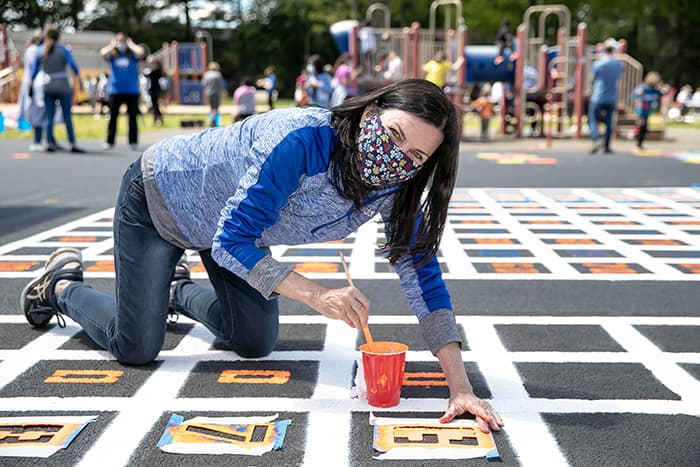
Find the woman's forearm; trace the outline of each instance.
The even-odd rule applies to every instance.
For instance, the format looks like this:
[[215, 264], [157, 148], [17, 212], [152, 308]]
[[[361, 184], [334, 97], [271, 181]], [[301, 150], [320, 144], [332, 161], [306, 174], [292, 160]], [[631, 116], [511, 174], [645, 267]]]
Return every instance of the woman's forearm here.
[[446, 344], [436, 354], [442, 369], [445, 375], [451, 395], [462, 393], [473, 394], [473, 389], [468, 379], [462, 358], [459, 344], [454, 342]]

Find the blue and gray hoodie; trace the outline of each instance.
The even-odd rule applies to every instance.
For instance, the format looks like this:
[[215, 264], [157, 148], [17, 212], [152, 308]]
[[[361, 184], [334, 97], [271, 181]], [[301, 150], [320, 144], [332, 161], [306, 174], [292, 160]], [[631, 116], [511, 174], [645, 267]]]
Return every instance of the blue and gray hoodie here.
[[[338, 141], [335, 130], [330, 124], [331, 113], [325, 109], [305, 109], [293, 108], [276, 110], [252, 117], [228, 127], [209, 129], [199, 133], [168, 138], [146, 150], [142, 158], [142, 168], [149, 209], [155, 226], [163, 238], [185, 249], [203, 250], [211, 248], [213, 257], [218, 264], [241, 277], [266, 298], [274, 297], [278, 284], [291, 272], [291, 268], [276, 261], [269, 253], [269, 246], [306, 244], [343, 239], [377, 214], [387, 221], [392, 211], [393, 197], [399, 186], [395, 184], [373, 190], [359, 209], [339, 194], [328, 171], [330, 157]], [[447, 290], [436, 258], [421, 267], [416, 267], [417, 258], [405, 256], [395, 264], [402, 288], [419, 320], [424, 338], [433, 353], [449, 342], [461, 342]]]

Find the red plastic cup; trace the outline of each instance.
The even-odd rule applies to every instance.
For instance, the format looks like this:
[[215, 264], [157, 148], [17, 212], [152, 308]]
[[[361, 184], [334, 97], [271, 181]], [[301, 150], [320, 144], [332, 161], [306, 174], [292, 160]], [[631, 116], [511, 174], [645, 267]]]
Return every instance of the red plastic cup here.
[[360, 346], [361, 351], [369, 405], [382, 408], [393, 407], [399, 404], [405, 365], [405, 357], [408, 346], [397, 342], [381, 341], [374, 341]]

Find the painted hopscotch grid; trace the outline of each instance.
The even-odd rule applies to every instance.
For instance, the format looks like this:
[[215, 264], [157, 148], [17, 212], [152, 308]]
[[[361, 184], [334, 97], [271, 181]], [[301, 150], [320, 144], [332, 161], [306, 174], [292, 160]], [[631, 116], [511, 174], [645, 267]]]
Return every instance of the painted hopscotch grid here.
[[[688, 188], [598, 189], [563, 189], [456, 189], [450, 204], [448, 221], [438, 257], [445, 279], [649, 280], [692, 281], [700, 280], [700, 191]], [[112, 209], [109, 209], [19, 241], [0, 247], [0, 277], [35, 277], [40, 271], [43, 263], [53, 249], [62, 246], [82, 248], [87, 277], [113, 277]], [[342, 251], [349, 260], [351, 274], [358, 279], [395, 279], [396, 275], [378, 247], [385, 241], [382, 223], [377, 221], [365, 224], [344, 240], [300, 246], [278, 246], [272, 248], [273, 256], [312, 278], [342, 279], [344, 275], [339, 260], [338, 251]], [[195, 278], [206, 278], [206, 273], [196, 252], [188, 252]]]
[[[115, 364], [104, 351], [71, 348], [70, 342], [81, 329], [69, 319], [67, 328], [54, 328], [33, 338], [21, 348], [7, 349], [0, 344], [0, 408], [17, 416], [23, 413], [89, 412], [113, 418], [79, 459], [78, 466], [119, 466], [129, 464], [133, 451], [156, 450], [155, 444], [144, 444], [153, 432], [162, 432], [164, 416], [171, 413], [195, 413], [203, 416], [216, 413], [283, 413], [305, 427], [305, 434], [297, 440], [303, 444], [303, 465], [351, 465], [358, 454], [350, 441], [358, 414], [364, 418], [370, 409], [366, 402], [349, 398], [357, 352], [358, 333], [344, 324], [310, 316], [281, 316], [281, 326], [326, 326], [321, 350], [278, 350], [256, 364], [283, 370], [288, 362], [292, 383], [309, 386], [297, 396], [269, 397], [263, 384], [258, 392], [236, 392], [222, 370], [218, 395], [206, 394], [207, 386], [197, 385], [198, 392], [187, 389], [195, 377], [202, 380], [198, 368], [238, 368], [248, 363], [231, 352], [216, 349], [213, 338], [202, 325], [187, 322], [187, 330], [175, 347], [161, 352], [158, 361], [129, 393], [120, 395], [95, 387], [58, 399], [45, 381], [46, 388], [31, 395], [13, 395], [10, 388], [34, 369], [47, 362], [70, 368], [103, 369], [103, 377], [116, 381], [121, 373], [135, 370]], [[700, 317], [604, 317], [460, 316], [456, 318], [466, 337], [463, 358], [471, 374], [476, 367], [480, 380], [474, 387], [485, 391], [506, 422], [505, 435], [497, 438], [512, 451], [506, 461], [526, 466], [575, 464], [562, 447], [547, 422], [552, 416], [571, 414], [619, 414], [699, 417], [700, 413], [700, 381], [689, 374], [687, 368], [700, 366], [700, 349], [696, 340], [678, 347], [676, 335], [700, 330]], [[445, 409], [446, 400], [442, 397], [407, 396], [389, 412], [438, 413]], [[425, 349], [407, 353], [407, 370], [423, 371], [437, 360]], [[372, 329], [416, 324], [413, 316], [371, 316]], [[594, 373], [608, 379], [609, 392], [597, 393], [593, 384], [586, 385], [585, 375]], [[22, 315], [0, 315], [2, 327], [25, 325]], [[542, 340], [542, 336], [558, 336], [565, 329], [587, 339]], [[313, 362], [314, 375], [294, 376], [304, 362]], [[541, 388], [555, 386], [549, 394]], [[364, 448], [371, 453], [371, 442]]]

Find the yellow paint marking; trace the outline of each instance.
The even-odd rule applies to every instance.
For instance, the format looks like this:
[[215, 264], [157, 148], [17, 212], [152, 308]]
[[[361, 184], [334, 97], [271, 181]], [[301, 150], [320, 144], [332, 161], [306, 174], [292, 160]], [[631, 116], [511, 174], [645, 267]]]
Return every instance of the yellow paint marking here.
[[285, 384], [291, 379], [291, 372], [284, 370], [224, 370], [220, 375], [217, 382], [224, 384], [267, 384], [280, 385]]
[[31, 270], [32, 268], [41, 264], [39, 261], [0, 261], [0, 272], [22, 272]]
[[114, 272], [114, 260], [100, 260], [86, 267], [85, 270], [91, 272]]
[[45, 383], [72, 384], [112, 384], [116, 382], [123, 376], [124, 372], [120, 370], [60, 370], [55, 370], [53, 374], [44, 380]]
[[526, 274], [538, 274], [541, 272], [531, 263], [489, 263], [492, 267], [496, 273], [503, 274], [525, 273]]
[[402, 384], [405, 386], [419, 386], [423, 387], [432, 386], [447, 386], [447, 382], [444, 373], [440, 372], [405, 372]]
[[582, 263], [583, 266], [589, 269], [590, 273], [595, 274], [637, 274], [638, 272], [624, 263]]
[[339, 272], [339, 265], [335, 263], [317, 262], [309, 262], [305, 263], [299, 263], [294, 266], [294, 271], [300, 273], [332, 273]]

